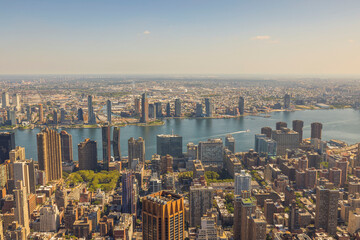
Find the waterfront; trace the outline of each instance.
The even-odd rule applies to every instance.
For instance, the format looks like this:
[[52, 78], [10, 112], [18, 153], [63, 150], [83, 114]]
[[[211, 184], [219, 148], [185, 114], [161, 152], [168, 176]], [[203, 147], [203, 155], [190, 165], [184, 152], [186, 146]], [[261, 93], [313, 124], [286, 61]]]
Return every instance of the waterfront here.
[[[144, 137], [146, 144], [146, 158], [149, 159], [156, 151], [156, 135], [161, 134], [180, 134], [183, 138], [183, 151], [186, 152], [186, 143], [191, 142], [197, 143], [210, 138], [223, 138], [228, 134], [232, 134], [236, 141], [236, 151], [246, 151], [254, 146], [254, 134], [259, 133], [262, 126], [269, 126], [275, 129], [275, 123], [279, 121], [287, 122], [291, 129], [292, 120], [299, 119], [304, 121], [304, 138], [310, 137], [310, 124], [313, 122], [319, 122], [323, 123], [323, 140], [337, 139], [344, 141], [350, 144], [360, 142], [360, 111], [349, 109], [337, 109], [335, 110], [312, 110], [289, 112], [274, 112], [267, 118], [259, 116], [249, 116], [237, 118], [223, 119], [171, 119], [165, 120], [165, 124], [160, 126], [128, 126], [121, 128], [121, 144], [122, 156], [127, 156], [127, 140], [131, 137]], [[74, 160], [78, 160], [77, 149], [77, 144], [86, 138], [90, 138], [97, 141], [98, 145], [98, 159], [101, 159], [102, 154], [101, 143], [101, 128], [81, 128], [79, 129], [64, 129], [73, 136]], [[36, 135], [40, 130], [36, 128], [32, 130], [14, 130], [16, 137], [16, 145], [26, 147], [26, 157], [37, 160], [37, 154]]]

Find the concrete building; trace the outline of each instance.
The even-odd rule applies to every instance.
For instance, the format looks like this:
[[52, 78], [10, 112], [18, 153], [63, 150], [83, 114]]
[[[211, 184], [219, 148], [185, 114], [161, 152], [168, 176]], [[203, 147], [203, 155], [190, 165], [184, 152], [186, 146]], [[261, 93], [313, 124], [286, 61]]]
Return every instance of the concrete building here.
[[293, 120], [292, 124], [293, 130], [294, 131], [299, 133], [299, 142], [302, 142], [303, 136], [303, 128], [304, 122], [300, 120]]
[[175, 117], [181, 117], [181, 100], [179, 99], [175, 99]]
[[203, 117], [203, 107], [201, 103], [198, 103], [196, 104], [195, 117]]
[[190, 141], [187, 145], [187, 156], [189, 160], [193, 160], [198, 159], [198, 146], [191, 142]]
[[162, 104], [161, 102], [155, 102], [155, 106], [156, 118], [158, 118], [158, 119], [163, 117]]
[[38, 105], [39, 111], [39, 123], [42, 124], [44, 123], [43, 106], [44, 105], [40, 104]]
[[281, 130], [281, 128], [287, 128], [287, 123], [285, 122], [276, 122], [276, 130]]
[[245, 101], [243, 97], [239, 97], [238, 107], [240, 115], [243, 115], [244, 113]]
[[276, 142], [277, 148], [276, 152], [278, 156], [282, 156], [285, 155], [287, 149], [292, 150], [297, 149], [299, 146], [299, 133], [296, 132], [287, 128], [281, 128], [281, 130], [274, 130], [272, 133], [272, 139]]
[[109, 100], [108, 99], [106, 103], [107, 109], [106, 107], [107, 113], [107, 121], [110, 125], [112, 122], [112, 102]]
[[242, 171], [239, 173], [235, 173], [235, 181], [234, 194], [237, 195], [241, 195], [242, 191], [251, 191], [251, 175], [244, 170], [240, 170]]
[[40, 231], [43, 232], [57, 232], [59, 228], [60, 224], [60, 220], [59, 211], [56, 205], [50, 204], [52, 205], [47, 205], [40, 208]]
[[84, 139], [86, 140], [78, 144], [78, 149], [79, 169], [82, 170], [96, 170], [98, 161], [97, 160], [97, 145], [96, 141], [93, 141], [89, 139]]
[[2, 108], [4, 108], [4, 109], [10, 106], [9, 96], [8, 92], [4, 91], [3, 93], [2, 91]]
[[27, 193], [26, 189], [23, 185], [22, 181], [17, 181], [16, 184], [16, 189], [14, 190], [15, 200], [15, 214], [14, 212], [15, 219], [18, 223], [20, 225], [24, 227], [25, 231], [25, 236], [27, 236], [30, 234], [29, 219], [29, 214], [27, 198]]
[[103, 169], [108, 170], [109, 170], [110, 161], [111, 157], [111, 130], [110, 132], [111, 128], [108, 124], [102, 127], [102, 143], [103, 161]]
[[311, 123], [311, 139], [321, 139], [322, 128], [322, 124], [318, 122], [313, 122], [315, 123]]
[[15, 149], [15, 133], [13, 132], [0, 132], [0, 164], [3, 163], [5, 163], [3, 162], [11, 157], [9, 155], [11, 150]]
[[69, 163], [73, 162], [73, 152], [72, 137], [70, 134], [63, 130], [60, 132], [61, 142], [61, 146], [62, 162], [67, 162]]
[[147, 96], [146, 92], [142, 94], [141, 109], [141, 117], [140, 122], [143, 123], [148, 123], [149, 119], [148, 102]]
[[235, 153], [235, 139], [232, 135], [228, 134], [225, 138], [225, 147], [226, 147], [233, 153]]
[[261, 128], [261, 134], [265, 134], [267, 138], [271, 138], [272, 130], [270, 127], [265, 127]]
[[190, 196], [189, 200], [190, 204], [190, 226], [193, 227], [200, 226], [201, 224], [201, 218], [205, 213], [206, 215], [207, 210], [212, 208], [213, 196], [214, 189], [212, 187], [202, 186], [200, 184], [196, 184], [196, 185], [190, 187]]
[[338, 207], [339, 191], [335, 189], [327, 189], [323, 187], [317, 187], [316, 192], [316, 205], [315, 226], [317, 229], [322, 228], [327, 232], [332, 235], [336, 235], [337, 223]]
[[256, 208], [256, 199], [252, 197], [248, 196], [244, 196], [236, 195], [234, 201], [234, 222], [233, 226], [234, 236], [234, 240], [247, 240], [249, 235], [249, 231], [248, 230], [249, 226], [248, 224], [247, 217], [254, 213]]
[[290, 107], [291, 98], [289, 94], [285, 94], [284, 99], [284, 107], [285, 109], [289, 109]]
[[113, 140], [112, 145], [113, 143], [113, 149], [114, 157], [115, 161], [120, 161], [121, 159], [121, 154], [120, 137], [120, 127], [114, 127], [113, 132]]
[[205, 105], [206, 117], [212, 117], [213, 115], [214, 108], [212, 100], [209, 98], [205, 98]]
[[198, 156], [204, 165], [214, 164], [220, 166], [224, 165], [223, 164], [223, 144], [222, 139], [208, 139], [208, 141], [203, 141], [199, 142], [198, 147]]
[[175, 158], [179, 158], [183, 156], [182, 147], [182, 136], [171, 134], [173, 135], [168, 135], [160, 134], [162, 135], [157, 135], [157, 152], [160, 156], [164, 156], [168, 154]]
[[136, 140], [132, 137], [128, 140], [128, 164], [129, 168], [131, 168], [133, 160], [135, 159], [139, 159], [140, 162], [144, 163], [145, 161], [145, 141], [144, 139], [140, 137]]

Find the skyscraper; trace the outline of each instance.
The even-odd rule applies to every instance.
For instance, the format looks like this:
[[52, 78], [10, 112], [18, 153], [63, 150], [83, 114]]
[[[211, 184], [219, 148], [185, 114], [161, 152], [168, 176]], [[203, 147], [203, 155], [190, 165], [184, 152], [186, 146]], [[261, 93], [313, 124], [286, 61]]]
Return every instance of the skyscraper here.
[[3, 164], [5, 160], [9, 159], [9, 154], [12, 149], [15, 149], [15, 133], [13, 132], [0, 132], [0, 165], [2, 162]]
[[171, 106], [169, 101], [166, 106], [166, 115], [167, 117], [171, 117]]
[[97, 145], [96, 141], [93, 141], [89, 139], [85, 139], [85, 141], [78, 144], [78, 149], [79, 169], [82, 170], [96, 170], [97, 168]]
[[242, 169], [240, 173], [235, 173], [235, 181], [234, 194], [237, 195], [241, 195], [242, 191], [250, 191], [251, 189], [251, 178], [250, 174], [246, 173], [246, 171]]
[[64, 130], [63, 129], [60, 133], [61, 141], [61, 146], [62, 162], [69, 162], [69, 163], [73, 162], [73, 149], [72, 140], [72, 136]]
[[302, 142], [303, 136], [303, 128], [304, 122], [300, 120], [293, 120], [292, 125], [294, 131], [299, 133], [299, 142]]
[[107, 100], [107, 120], [110, 125], [112, 121], [111, 122], [112, 107], [112, 102], [109, 100]]
[[203, 141], [199, 142], [198, 147], [198, 156], [202, 163], [207, 165], [208, 164], [214, 164], [220, 166], [222, 166], [223, 162], [223, 144], [222, 139], [218, 138], [220, 139], [210, 139], [207, 141]]
[[337, 230], [338, 208], [339, 190], [333, 189], [327, 189], [321, 186], [316, 188], [316, 205], [315, 226], [317, 229], [322, 228], [331, 235], [335, 235]]
[[114, 127], [113, 132], [113, 149], [114, 157], [115, 161], [120, 161], [121, 159], [121, 155], [120, 138], [120, 127]]
[[61, 108], [60, 111], [60, 119], [61, 123], [65, 123], [66, 119], [66, 110], [63, 108]]
[[287, 128], [287, 123], [285, 122], [276, 122], [276, 130], [281, 130], [281, 128]]
[[21, 109], [21, 95], [18, 93], [17, 92], [14, 96], [15, 100], [15, 103], [12, 104], [14, 104], [17, 111], [20, 111]]
[[93, 98], [90, 94], [88, 97], [88, 123], [91, 124], [96, 124], [96, 120], [93, 107], [93, 101], [92, 103]]
[[236, 195], [234, 201], [234, 226], [233, 224], [234, 238], [236, 240], [247, 240], [248, 238], [248, 224], [247, 217], [254, 213], [256, 208], [256, 199], [252, 197]]
[[225, 147], [226, 147], [233, 153], [235, 153], [235, 140], [233, 136], [229, 134], [225, 137]]
[[32, 113], [31, 110], [31, 106], [27, 105], [26, 107], [26, 111], [27, 121], [29, 121], [31, 124], [32, 118], [31, 117]]
[[244, 113], [244, 109], [245, 105], [244, 107], [245, 102], [243, 97], [240, 96], [239, 98], [238, 107], [240, 115], [243, 115]]
[[136, 115], [140, 115], [141, 103], [140, 98], [135, 98], [134, 102], [135, 108], [135, 113]]
[[150, 104], [148, 105], [149, 117], [151, 119], [156, 119], [156, 111], [155, 106], [154, 104]]
[[56, 124], [57, 125], [59, 121], [58, 116], [58, 112], [56, 108], [53, 112], [53, 120], [54, 124]]
[[142, 138], [141, 137], [137, 140], [131, 137], [128, 141], [128, 167], [131, 168], [132, 161], [135, 159], [139, 159], [140, 162], [144, 163], [145, 161], [145, 140]]
[[108, 125], [106, 125], [102, 127], [102, 142], [103, 160], [103, 167], [105, 170], [109, 170], [109, 166], [111, 157], [111, 142], [110, 138], [111, 132], [111, 127]]
[[178, 135], [166, 135], [160, 134], [162, 135], [157, 135], [157, 154], [164, 156], [168, 154], [172, 156], [172, 157], [179, 158], [183, 155], [182, 148], [182, 137]]
[[149, 116], [148, 109], [148, 101], [146, 92], [142, 94], [142, 99], [141, 103], [142, 107], [141, 110], [142, 112], [140, 122], [143, 123], [147, 123], [149, 120], [148, 114]]
[[78, 121], [84, 121], [83, 113], [83, 109], [81, 108], [78, 109], [78, 114], [77, 115]]
[[318, 122], [313, 122], [315, 123], [311, 123], [311, 139], [321, 139], [322, 129], [322, 124]]
[[39, 106], [39, 122], [40, 124], [44, 123], [43, 109], [43, 105], [41, 104], [39, 104], [38, 108]]
[[122, 212], [124, 213], [128, 213], [132, 214], [136, 212], [135, 194], [133, 189], [134, 183], [134, 176], [132, 172], [131, 171], [127, 171], [122, 174], [121, 178], [122, 182]]
[[163, 240], [174, 239], [183, 240], [185, 236], [184, 235], [184, 223], [185, 217], [184, 198], [180, 195], [165, 191], [159, 191], [161, 192], [154, 193], [147, 196], [143, 199], [142, 209], [143, 229], [143, 239], [146, 240], [152, 239], [153, 240]]
[[38, 158], [39, 170], [44, 170], [46, 175], [47, 181], [51, 181], [58, 180], [62, 178], [62, 166], [61, 159], [62, 161], [61, 152], [61, 138], [59, 133], [54, 130], [46, 128], [41, 131], [41, 132], [37, 134], [37, 140]]
[[205, 98], [205, 102], [206, 114], [207, 117], [212, 117], [213, 115], [213, 103], [211, 99], [209, 98]]
[[15, 200], [15, 219], [18, 223], [18, 224], [23, 226], [25, 229], [25, 237], [26, 235], [27, 237], [30, 232], [29, 221], [29, 215], [27, 197], [27, 193], [26, 189], [23, 185], [22, 181], [17, 181], [16, 184], [16, 189], [14, 190]]
[[277, 155], [281, 156], [285, 155], [287, 149], [292, 150], [293, 150], [299, 147], [299, 133], [298, 133], [287, 128], [280, 128], [283, 130], [274, 130], [272, 133], [272, 139], [275, 140], [277, 149], [276, 150]]
[[2, 94], [2, 108], [6, 108], [10, 106], [9, 100], [9, 96], [8, 92], [4, 91]]
[[155, 104], [156, 118], [160, 118], [163, 117], [162, 108], [162, 103], [160, 102], [156, 102]]
[[34, 161], [32, 160], [16, 160], [15, 162], [11, 163], [12, 165], [13, 174], [11, 174], [14, 181], [22, 181], [23, 185], [26, 189], [27, 193], [35, 193], [36, 191], [36, 183], [35, 168]]
[[202, 186], [200, 184], [196, 184], [196, 185], [190, 187], [190, 196], [189, 200], [190, 204], [190, 226], [194, 227], [202, 225], [201, 224], [201, 218], [205, 213], [206, 215], [207, 210], [212, 208], [213, 197], [213, 193], [214, 189], [212, 187]]
[[197, 103], [196, 106], [195, 117], [202, 117], [203, 115], [203, 107], [201, 103]]
[[181, 117], [181, 100], [179, 99], [175, 99], [175, 117]]
[[261, 128], [261, 134], [265, 134], [267, 138], [271, 138], [272, 130], [270, 127], [265, 127]]
[[290, 100], [291, 102], [290, 98], [291, 98], [289, 94], [285, 94], [284, 99], [284, 107], [285, 109], [289, 109], [290, 107]]

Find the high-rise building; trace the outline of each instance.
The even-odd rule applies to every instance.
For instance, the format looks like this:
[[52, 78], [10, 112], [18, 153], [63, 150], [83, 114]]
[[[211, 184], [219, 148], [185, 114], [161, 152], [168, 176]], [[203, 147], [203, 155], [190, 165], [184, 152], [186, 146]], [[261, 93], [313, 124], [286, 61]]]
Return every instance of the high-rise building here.
[[93, 101], [92, 103], [93, 98], [90, 94], [88, 97], [88, 122], [89, 124], [93, 124], [97, 123], [93, 120], [95, 120], [95, 116], [93, 106]]
[[225, 147], [226, 147], [233, 153], [235, 153], [235, 140], [233, 136], [229, 134], [225, 137]]
[[64, 130], [63, 129], [60, 133], [61, 141], [61, 150], [62, 162], [69, 162], [69, 163], [73, 162], [73, 149], [72, 140], [72, 136]]
[[249, 234], [247, 217], [254, 213], [256, 208], [256, 199], [252, 197], [248, 196], [244, 196], [236, 195], [234, 201], [234, 225], [233, 223], [234, 239], [237, 240], [247, 240]]
[[78, 114], [77, 115], [78, 121], [84, 121], [83, 113], [83, 109], [81, 108], [78, 109]]
[[60, 111], [60, 116], [61, 114], [60, 119], [61, 123], [65, 123], [66, 121], [66, 110], [63, 108], [61, 108]]
[[315, 226], [317, 229], [322, 228], [331, 235], [335, 235], [337, 230], [338, 208], [339, 190], [333, 189], [327, 189], [321, 186], [316, 188], [316, 205]]
[[173, 157], [168, 154], [166, 155], [161, 157], [160, 167], [161, 173], [161, 174], [165, 174], [169, 172], [172, 173], [173, 171]]
[[17, 160], [11, 163], [13, 173], [11, 174], [14, 181], [14, 182], [21, 181], [22, 181], [23, 185], [26, 189], [27, 193], [35, 193], [36, 191], [36, 183], [35, 168], [34, 161], [32, 160]]
[[346, 157], [341, 158], [343, 159], [336, 160], [336, 167], [340, 169], [341, 171], [341, 177], [340, 186], [344, 186], [347, 180], [348, 175], [347, 174], [349, 162], [348, 162]]
[[47, 205], [40, 208], [40, 231], [43, 232], [57, 232], [59, 228], [60, 224], [60, 216], [58, 208], [56, 205], [50, 204], [52, 205]]
[[303, 136], [303, 128], [304, 122], [300, 120], [293, 120], [292, 125], [294, 131], [299, 133], [299, 142], [302, 142]]
[[149, 116], [148, 109], [148, 101], [146, 92], [142, 94], [141, 109], [142, 112], [140, 122], [143, 123], [147, 123], [149, 120], [148, 114]]
[[195, 117], [202, 117], [203, 115], [203, 107], [201, 103], [197, 103], [196, 106]]
[[156, 118], [162, 118], [163, 116], [162, 107], [162, 103], [160, 102], [156, 102], [155, 104]]
[[66, 209], [68, 201], [67, 190], [61, 186], [58, 186], [58, 187], [55, 192], [55, 201], [58, 208], [59, 209], [63, 208]]
[[58, 111], [56, 108], [53, 112], [53, 123], [57, 125], [59, 122], [58, 115]]
[[107, 120], [110, 125], [112, 121], [111, 122], [112, 110], [112, 102], [109, 100], [107, 100]]
[[156, 109], [154, 104], [150, 104], [148, 105], [149, 117], [151, 119], [156, 119]]
[[240, 115], [243, 115], [244, 113], [245, 102], [243, 97], [240, 96], [239, 98], [238, 107]]
[[85, 139], [85, 141], [78, 144], [78, 149], [79, 169], [82, 170], [96, 170], [97, 168], [97, 145], [96, 141], [93, 141], [89, 139]]
[[167, 117], [171, 117], [171, 106], [169, 101], [166, 106], [166, 115]]
[[141, 103], [140, 98], [135, 98], [134, 102], [135, 108], [135, 113], [136, 115], [140, 115], [141, 105]]
[[272, 139], [276, 142], [277, 148], [276, 152], [278, 156], [282, 156], [286, 154], [286, 149], [292, 150], [297, 149], [299, 146], [299, 133], [298, 133], [287, 128], [281, 128], [281, 130], [274, 130], [272, 133]]
[[267, 138], [271, 138], [272, 130], [270, 127], [265, 127], [261, 128], [261, 134], [265, 134]]
[[182, 148], [182, 136], [176, 135], [168, 135], [160, 134], [162, 135], [157, 135], [157, 154], [164, 156], [168, 154], [175, 158], [179, 158], [182, 157], [183, 153]]
[[311, 123], [311, 138], [313, 139], [317, 138], [315, 139], [321, 139], [322, 128], [322, 124], [318, 122], [313, 122], [315, 123]]
[[281, 130], [281, 128], [287, 128], [287, 123], [285, 122], [277, 122], [276, 125], [276, 130]]
[[190, 196], [189, 200], [190, 206], [190, 226], [194, 227], [202, 225], [201, 224], [201, 218], [205, 213], [206, 215], [207, 210], [212, 208], [213, 196], [214, 189], [212, 187], [202, 186], [199, 184], [194, 184], [196, 185], [190, 187]]
[[175, 117], [181, 117], [181, 100], [179, 99], [175, 99]]
[[15, 133], [13, 132], [0, 132], [0, 165], [2, 162], [3, 164], [5, 160], [9, 159], [9, 154], [12, 149], [15, 149]]
[[290, 107], [290, 100], [291, 102], [290, 98], [291, 98], [289, 94], [285, 94], [284, 99], [284, 107], [285, 109], [289, 109]]
[[256, 152], [264, 154], [266, 154], [269, 156], [276, 156], [277, 154], [277, 144], [275, 140], [266, 137], [262, 137], [261, 135], [266, 136], [262, 134], [257, 134], [258, 136], [258, 138], [256, 138], [256, 144], [255, 146]]
[[103, 160], [103, 167], [105, 170], [109, 170], [109, 166], [111, 157], [111, 135], [111, 127], [108, 125], [106, 125], [102, 127], [102, 142]]
[[246, 239], [251, 240], [262, 240], [266, 239], [266, 227], [267, 223], [263, 214], [260, 210], [255, 210], [255, 213], [254, 213], [247, 217], [248, 227], [248, 235]]
[[135, 140], [135, 139], [131, 137], [128, 141], [128, 167], [131, 168], [132, 162], [135, 159], [139, 159], [140, 162], [143, 163], [145, 162], [145, 141], [144, 139], [140, 137], [139, 139]]
[[15, 105], [16, 110], [19, 111], [21, 110], [21, 95], [18, 93], [17, 92], [14, 96], [15, 100], [16, 101], [12, 104]]
[[220, 166], [222, 166], [223, 162], [223, 144], [222, 139], [210, 139], [207, 141], [200, 141], [198, 145], [198, 156], [204, 165], [213, 164]]
[[26, 111], [27, 121], [29, 121], [31, 124], [32, 119], [31, 114], [32, 116], [31, 107], [32, 106], [27, 105], [26, 107]]
[[198, 146], [191, 142], [190, 141], [187, 145], [187, 157], [190, 159], [188, 160], [193, 160], [198, 159]]
[[39, 106], [39, 122], [40, 124], [44, 123], [43, 106], [42, 104], [39, 104], [38, 108]]
[[22, 181], [17, 181], [16, 184], [16, 189], [14, 190], [15, 200], [15, 214], [14, 212], [15, 219], [18, 223], [18, 224], [23, 226], [25, 229], [25, 236], [26, 236], [30, 233], [29, 220], [29, 215], [27, 197], [27, 193], [26, 189], [23, 185]]
[[213, 115], [213, 103], [211, 99], [209, 98], [205, 98], [205, 102], [206, 116], [208, 117], [212, 117]]
[[8, 122], [10, 122], [7, 124], [11, 125], [15, 125], [17, 124], [17, 120], [16, 113], [15, 109], [10, 109], [10, 107], [7, 111]]
[[122, 182], [122, 212], [124, 213], [128, 213], [132, 214], [136, 213], [135, 191], [134, 186], [134, 175], [131, 171], [127, 171], [123, 173], [121, 178]]
[[161, 191], [147, 196], [143, 200], [142, 218], [143, 220], [143, 239], [146, 240], [152, 239], [153, 240], [163, 240], [174, 239], [183, 240], [185, 236], [184, 233], [184, 223], [185, 217], [184, 198], [180, 195], [175, 194], [171, 192]]
[[242, 191], [250, 191], [251, 189], [251, 178], [250, 174], [246, 173], [246, 171], [242, 169], [240, 173], [235, 173], [235, 181], [234, 194], [237, 195], [241, 195]]
[[115, 161], [120, 161], [121, 159], [121, 155], [120, 138], [120, 127], [114, 127], [113, 132], [113, 149], [114, 157]]
[[9, 100], [9, 96], [8, 92], [4, 91], [2, 94], [2, 108], [6, 108], [10, 106]]
[[37, 140], [38, 158], [39, 170], [44, 171], [47, 179], [47, 181], [51, 181], [58, 180], [62, 178], [62, 174], [61, 139], [60, 134], [54, 130], [46, 128], [41, 131], [41, 132], [37, 134]]

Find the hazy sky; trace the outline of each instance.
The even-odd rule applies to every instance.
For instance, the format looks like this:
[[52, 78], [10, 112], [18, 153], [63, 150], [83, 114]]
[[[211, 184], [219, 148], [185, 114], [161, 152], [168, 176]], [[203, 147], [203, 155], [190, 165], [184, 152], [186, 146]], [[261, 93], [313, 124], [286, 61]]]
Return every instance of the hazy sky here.
[[66, 73], [95, 74], [221, 74], [360, 74], [360, 0], [165, 0], [96, 0], [0, 0], [0, 74], [62, 74]]

